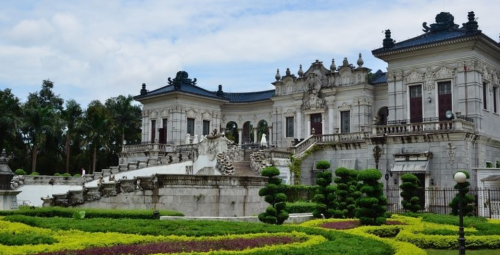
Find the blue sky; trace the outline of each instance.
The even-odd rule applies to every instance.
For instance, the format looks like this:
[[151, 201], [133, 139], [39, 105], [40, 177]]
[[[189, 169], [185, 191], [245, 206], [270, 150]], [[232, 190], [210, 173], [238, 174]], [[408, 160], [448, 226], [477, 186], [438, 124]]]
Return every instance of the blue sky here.
[[29, 93], [40, 90], [43, 79], [49, 79], [55, 83], [54, 91], [66, 100], [74, 99], [84, 107], [92, 100], [102, 100], [120, 95], [138, 95], [142, 83], [147, 83], [147, 89], [152, 90], [166, 85], [168, 77], [174, 77], [177, 71], [186, 70], [192, 78], [197, 78], [199, 86], [209, 90], [216, 90], [221, 83], [225, 92], [241, 92], [273, 89], [272, 83], [277, 69], [284, 74], [287, 67], [296, 74], [301, 63], [305, 71], [317, 58], [328, 68], [333, 57], [338, 65], [346, 56], [350, 63], [355, 63], [360, 52], [363, 56], [365, 66], [375, 71], [379, 69], [386, 70], [386, 64], [371, 55], [371, 50], [381, 47], [385, 29], [391, 29], [393, 39], [400, 41], [422, 34], [422, 22], [434, 23], [435, 15], [442, 11], [452, 12], [458, 25], [467, 21], [467, 11], [474, 11], [478, 18], [479, 28], [487, 35], [497, 41], [500, 30], [496, 25], [500, 1], [487, 0], [425, 1], [396, 0], [392, 1], [336, 1], [202, 0], [178, 0], [106, 1], [102, 0], [70, 1], [47, 0], [37, 1], [0, 0], [0, 89], [9, 88], [24, 102]]

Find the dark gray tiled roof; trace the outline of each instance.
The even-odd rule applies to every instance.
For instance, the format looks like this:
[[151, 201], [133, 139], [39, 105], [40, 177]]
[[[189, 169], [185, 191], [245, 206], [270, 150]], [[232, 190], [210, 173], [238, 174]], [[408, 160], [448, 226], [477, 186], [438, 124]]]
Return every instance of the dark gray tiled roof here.
[[151, 91], [144, 95], [139, 95], [134, 97], [134, 99], [142, 99], [154, 96], [173, 93], [176, 92], [181, 92], [201, 96], [216, 99], [226, 100], [232, 103], [240, 103], [253, 102], [265, 100], [269, 100], [274, 94], [275, 90], [262, 91], [256, 92], [240, 92], [234, 93], [224, 92], [223, 97], [218, 97], [214, 91], [209, 91], [194, 85], [186, 84], [182, 84], [178, 91], [174, 90], [174, 85], [168, 85], [158, 89]]
[[445, 31], [433, 32], [429, 32], [419, 36], [400, 42], [395, 43], [393, 47], [389, 48], [381, 48], [373, 50], [372, 53], [375, 55], [381, 53], [394, 51], [409, 48], [431, 44], [441, 42], [463, 38], [472, 37], [481, 34], [480, 30], [471, 33], [467, 33], [466, 29], [450, 29]]
[[375, 73], [374, 73], [372, 77], [370, 82], [372, 85], [381, 84], [387, 83], [387, 79], [386, 72], [381, 72], [383, 71], [379, 70]]
[[270, 90], [266, 91], [252, 92], [232, 93], [224, 93], [224, 97], [228, 98], [229, 99], [231, 103], [235, 103], [254, 102], [258, 101], [269, 100], [275, 94], [275, 90]]

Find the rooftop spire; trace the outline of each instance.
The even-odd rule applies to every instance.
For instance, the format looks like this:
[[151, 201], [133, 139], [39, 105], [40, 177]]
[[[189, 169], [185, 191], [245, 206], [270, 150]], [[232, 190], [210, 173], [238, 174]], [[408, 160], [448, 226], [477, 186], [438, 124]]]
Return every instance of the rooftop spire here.
[[385, 39], [383, 41], [383, 48], [390, 48], [394, 47], [394, 41], [391, 37], [391, 33], [390, 29], [386, 29], [388, 30], [385, 30]]

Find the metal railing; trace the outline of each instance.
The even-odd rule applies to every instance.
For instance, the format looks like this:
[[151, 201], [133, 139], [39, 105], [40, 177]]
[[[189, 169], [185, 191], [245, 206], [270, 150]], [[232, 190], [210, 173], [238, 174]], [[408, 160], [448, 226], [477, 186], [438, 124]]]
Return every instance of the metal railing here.
[[369, 137], [369, 132], [354, 132], [352, 133], [344, 133], [330, 134], [312, 135], [302, 141], [294, 146], [290, 147], [289, 151], [296, 155], [300, 155], [306, 150], [316, 143], [341, 143], [358, 142], [363, 140]]
[[[474, 189], [470, 189], [468, 194], [473, 196], [475, 199], [475, 210], [474, 212], [475, 216], [500, 219], [500, 188], [488, 189], [481, 189], [478, 188]], [[428, 188], [423, 191], [425, 197], [423, 202], [424, 208], [420, 211], [442, 214], [450, 214], [451, 210], [452, 210], [449, 204], [457, 194], [458, 190], [451, 188]], [[400, 189], [390, 189], [385, 190], [388, 201], [387, 210], [392, 213], [401, 213], [408, 212], [402, 207], [401, 202]]]

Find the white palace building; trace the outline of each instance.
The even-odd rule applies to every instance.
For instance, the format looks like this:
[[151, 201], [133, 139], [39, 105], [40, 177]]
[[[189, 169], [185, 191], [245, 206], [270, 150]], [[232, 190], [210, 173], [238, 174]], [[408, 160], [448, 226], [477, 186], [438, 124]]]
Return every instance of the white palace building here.
[[500, 159], [500, 108], [499, 104], [500, 44], [480, 31], [473, 11], [469, 13], [462, 25], [455, 24], [453, 15], [443, 12], [436, 16], [436, 21], [428, 26], [424, 22], [424, 34], [397, 43], [392, 39], [390, 30], [386, 30], [381, 47], [372, 51], [372, 55], [388, 63], [387, 72], [378, 71], [373, 73], [364, 65], [361, 54], [353, 61], [345, 59], [327, 65], [317, 60], [307, 68], [300, 67], [296, 75], [287, 69], [283, 74], [278, 70], [273, 84], [276, 89], [257, 92], [227, 93], [220, 84], [217, 90], [202, 88], [182, 70], [164, 86], [149, 91], [144, 83], [139, 95], [133, 97], [143, 105], [142, 118], [142, 144], [157, 144], [168, 152], [169, 148], [198, 142], [215, 130], [221, 131], [244, 151], [261, 144], [263, 133], [267, 143], [263, 146], [269, 151], [280, 152], [281, 158], [300, 158], [300, 171], [295, 173], [283, 162], [280, 168], [287, 182], [314, 184], [314, 163], [319, 160], [330, 160], [333, 169], [342, 166], [354, 169], [378, 168], [385, 177], [387, 184], [392, 187], [399, 185], [401, 173], [414, 173], [420, 178], [422, 187], [451, 187], [455, 184], [452, 174], [461, 168], [471, 173], [471, 186], [500, 187], [500, 170], [495, 169]]

